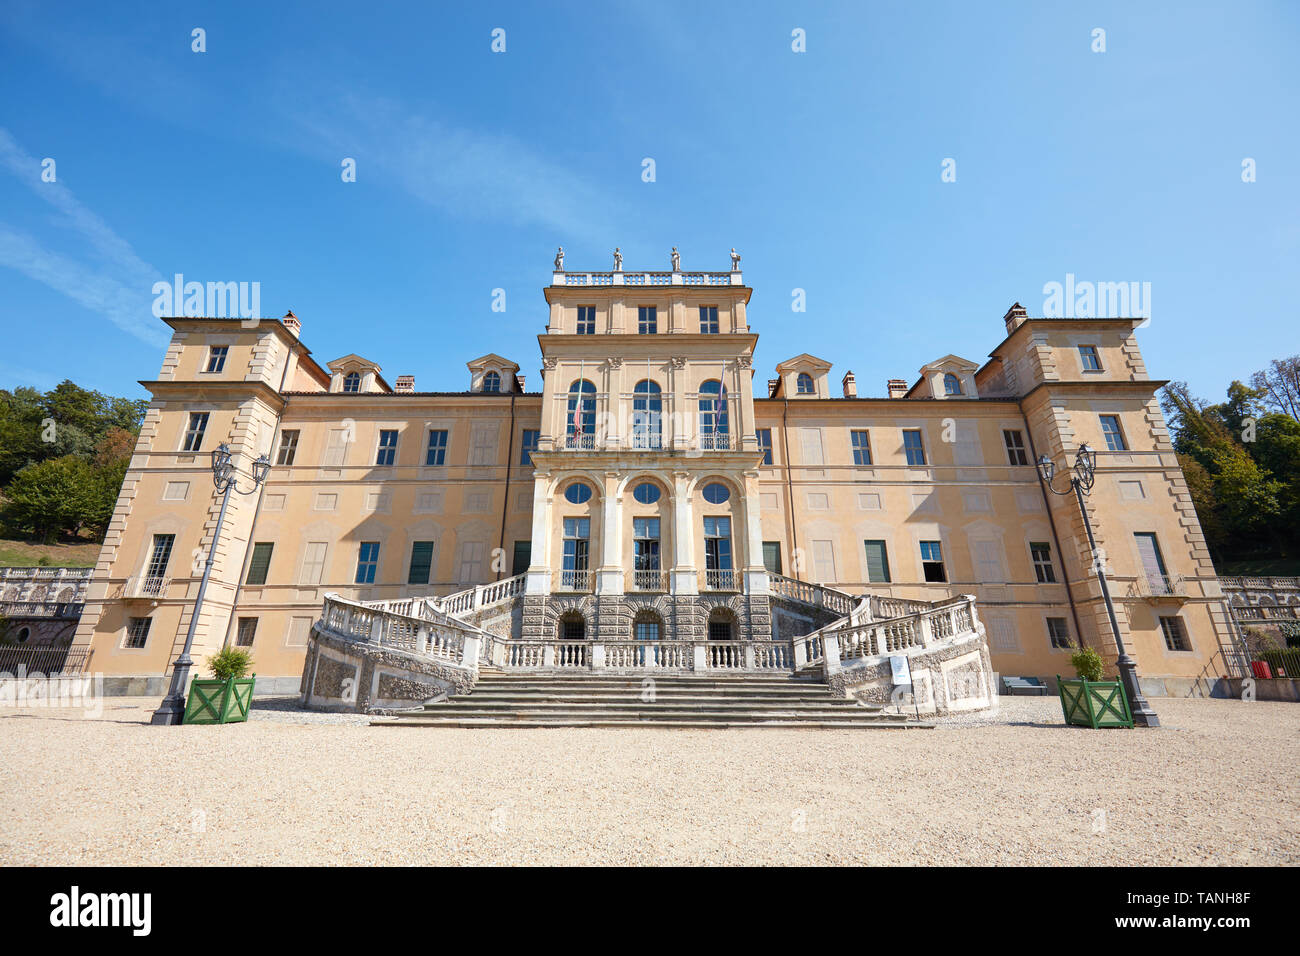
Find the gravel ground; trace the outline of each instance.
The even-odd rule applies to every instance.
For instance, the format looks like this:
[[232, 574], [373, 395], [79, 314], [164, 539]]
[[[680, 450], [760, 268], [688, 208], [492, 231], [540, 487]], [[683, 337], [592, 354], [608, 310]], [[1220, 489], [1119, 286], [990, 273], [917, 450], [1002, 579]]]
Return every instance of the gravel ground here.
[[156, 700], [111, 699], [97, 718], [75, 711], [1, 708], [0, 864], [349, 864], [529, 863], [886, 864], [1297, 864], [1300, 860], [1300, 802], [1294, 764], [1300, 706], [1288, 703], [1153, 699], [1165, 727], [1151, 731], [1090, 731], [1062, 726], [1057, 699], [1006, 698], [996, 713], [944, 719], [936, 730], [475, 730], [369, 727], [350, 717], [301, 714], [288, 702], [257, 700], [251, 722], [221, 727], [154, 728], [146, 725]]

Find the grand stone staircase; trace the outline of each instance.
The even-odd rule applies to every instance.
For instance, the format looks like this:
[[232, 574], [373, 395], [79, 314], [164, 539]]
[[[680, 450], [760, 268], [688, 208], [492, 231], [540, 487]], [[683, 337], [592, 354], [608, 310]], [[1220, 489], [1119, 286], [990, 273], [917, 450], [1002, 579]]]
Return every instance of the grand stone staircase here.
[[745, 727], [842, 729], [929, 728], [934, 725], [917, 722], [909, 711], [901, 714], [831, 696], [824, 682], [789, 675], [712, 677], [661, 675], [652, 677], [537, 674], [516, 674], [484, 669], [470, 693], [425, 705], [422, 710], [373, 721], [376, 726], [403, 727], [497, 727], [521, 728], [592, 727], [730, 728]]

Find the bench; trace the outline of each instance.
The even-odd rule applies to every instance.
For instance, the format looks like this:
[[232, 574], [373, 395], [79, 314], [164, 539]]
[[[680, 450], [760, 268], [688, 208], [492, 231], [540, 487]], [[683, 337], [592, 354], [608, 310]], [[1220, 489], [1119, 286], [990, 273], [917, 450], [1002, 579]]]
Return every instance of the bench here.
[[1001, 678], [1005, 696], [1046, 696], [1049, 690], [1046, 684], [1040, 679], [1036, 677], [1011, 677], [1005, 676]]

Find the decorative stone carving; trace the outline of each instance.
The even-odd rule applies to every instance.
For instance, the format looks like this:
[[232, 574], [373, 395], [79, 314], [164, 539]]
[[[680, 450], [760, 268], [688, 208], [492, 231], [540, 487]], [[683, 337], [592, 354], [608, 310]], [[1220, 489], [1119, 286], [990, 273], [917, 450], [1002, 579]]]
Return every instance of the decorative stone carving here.
[[739, 272], [739, 265], [742, 257], [736, 251], [735, 247], [732, 247], [730, 252], [731, 264], [731, 272]]
[[675, 272], [680, 272], [680, 253], [675, 245], [672, 249], [671, 255], [672, 271]]
[[560, 246], [555, 257], [554, 264], [554, 272], [564, 272], [564, 252], [562, 246]]
[[685, 356], [673, 356], [670, 360], [673, 369], [681, 369], [685, 367], [687, 360]]
[[612, 356], [607, 359], [607, 364], [609, 369], [618, 369], [622, 367], [623, 363], [623, 358], [618, 356]]
[[621, 272], [622, 270], [623, 257], [618, 246], [614, 251], [614, 272]]

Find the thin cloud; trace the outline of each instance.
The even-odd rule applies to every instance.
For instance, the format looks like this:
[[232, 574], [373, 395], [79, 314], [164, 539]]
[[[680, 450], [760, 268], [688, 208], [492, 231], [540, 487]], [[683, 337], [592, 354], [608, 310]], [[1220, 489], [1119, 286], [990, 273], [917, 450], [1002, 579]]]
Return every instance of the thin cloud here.
[[0, 221], [0, 263], [44, 284], [107, 318], [125, 332], [154, 345], [167, 340], [152, 320], [152, 284], [161, 278], [159, 271], [139, 258], [128, 242], [114, 232], [108, 224], [77, 200], [64, 184], [40, 181], [40, 162], [25, 152], [4, 127], [0, 127], [0, 164], [61, 214], [60, 221], [85, 240], [106, 268], [99, 270], [48, 249], [34, 237]]
[[412, 114], [387, 99], [368, 100], [347, 96], [327, 119], [311, 114], [296, 116], [299, 125], [315, 144], [314, 153], [327, 153], [335, 164], [347, 156], [358, 160], [358, 178], [386, 177], [417, 199], [462, 218], [504, 220], [517, 225], [543, 227], [560, 235], [598, 235], [610, 231], [616, 201], [567, 167], [545, 157], [515, 137], [452, 126], [433, 118]]

